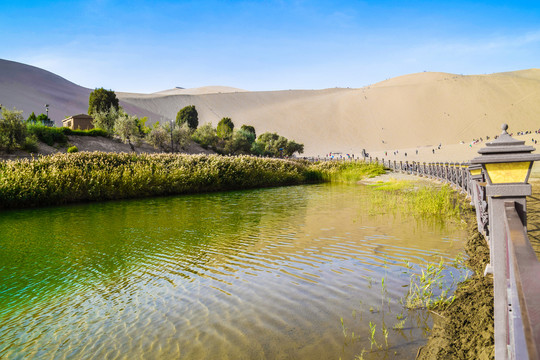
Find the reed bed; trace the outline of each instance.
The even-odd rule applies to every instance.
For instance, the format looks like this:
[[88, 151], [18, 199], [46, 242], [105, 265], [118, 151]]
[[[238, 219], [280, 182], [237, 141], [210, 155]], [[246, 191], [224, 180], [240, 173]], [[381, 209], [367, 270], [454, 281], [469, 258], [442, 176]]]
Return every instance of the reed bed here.
[[[76, 202], [93, 201], [193, 193], [292, 185], [322, 181], [330, 178], [341, 165], [326, 166], [314, 165], [306, 162], [248, 156], [228, 157], [216, 155], [154, 154], [142, 154], [85, 152], [38, 157], [33, 160], [8, 161], [0, 164], [0, 208], [9, 208], [64, 204]], [[360, 163], [357, 168], [371, 165]]]
[[385, 174], [385, 169], [382, 165], [375, 163], [356, 162], [338, 161], [328, 161], [326, 162], [320, 162], [311, 166], [312, 170], [320, 174], [323, 181], [330, 182], [356, 182], [365, 178]]
[[217, 191], [300, 184], [308, 181], [307, 166], [291, 161], [272, 159], [265, 159], [247, 156], [233, 157], [193, 155], [149, 154], [138, 155], [123, 153], [118, 154], [81, 152], [41, 157], [33, 160], [8, 161], [0, 164], [0, 208], [7, 208], [70, 203], [72, 202], [89, 201]]
[[373, 210], [377, 213], [383, 209], [387, 212], [402, 212], [411, 213], [421, 218], [436, 220], [443, 222], [448, 220], [463, 223], [462, 218], [463, 212], [470, 208], [461, 196], [447, 184], [438, 187], [406, 181], [393, 180], [386, 182], [374, 184], [370, 186], [378, 191], [372, 193], [370, 201], [373, 206]]

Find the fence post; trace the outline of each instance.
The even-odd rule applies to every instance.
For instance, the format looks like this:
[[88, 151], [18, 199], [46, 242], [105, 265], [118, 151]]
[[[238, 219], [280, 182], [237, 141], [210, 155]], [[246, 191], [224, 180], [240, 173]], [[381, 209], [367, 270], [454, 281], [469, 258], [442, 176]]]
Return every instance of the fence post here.
[[512, 300], [508, 298], [509, 277], [509, 270], [507, 266], [508, 252], [505, 225], [505, 202], [512, 201], [523, 224], [526, 228], [526, 196], [531, 195], [531, 185], [527, 183], [532, 165], [535, 160], [540, 160], [540, 155], [530, 153], [535, 149], [531, 146], [524, 146], [525, 141], [514, 140], [507, 132], [508, 125], [504, 124], [502, 133], [499, 138], [489, 143], [477, 152], [481, 155], [470, 162], [481, 165], [487, 179], [486, 194], [488, 199], [489, 221], [490, 263], [494, 278], [495, 359], [507, 359], [509, 350], [514, 348], [516, 331], [513, 327], [513, 317], [520, 315], [512, 312]]

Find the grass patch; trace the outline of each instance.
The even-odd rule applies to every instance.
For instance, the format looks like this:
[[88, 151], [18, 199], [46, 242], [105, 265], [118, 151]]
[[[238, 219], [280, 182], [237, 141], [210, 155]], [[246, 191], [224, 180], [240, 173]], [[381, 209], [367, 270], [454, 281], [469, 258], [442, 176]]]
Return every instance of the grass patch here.
[[333, 161], [329, 161], [327, 162], [323, 162], [315, 163], [312, 167], [313, 170], [319, 173], [323, 181], [330, 182], [356, 182], [365, 178], [376, 177], [374, 176], [385, 174], [385, 167], [376, 163], [355, 162]]
[[471, 208], [460, 195], [447, 184], [437, 187], [430, 184], [422, 184], [417, 182], [392, 180], [390, 181], [373, 184], [369, 186], [377, 191], [373, 191], [371, 202], [375, 211], [379, 212], [383, 209], [392, 212], [406, 212], [422, 218], [430, 218], [442, 221], [452, 220], [461, 223], [463, 211]]

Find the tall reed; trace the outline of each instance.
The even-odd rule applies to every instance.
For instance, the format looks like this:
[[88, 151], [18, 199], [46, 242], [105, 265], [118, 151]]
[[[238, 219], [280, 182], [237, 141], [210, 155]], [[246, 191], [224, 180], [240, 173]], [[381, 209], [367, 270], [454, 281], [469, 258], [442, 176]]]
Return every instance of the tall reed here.
[[[154, 154], [103, 153], [99, 152], [91, 153], [82, 152], [39, 157], [33, 161], [27, 160], [0, 162], [0, 208], [7, 208], [61, 204], [84, 201], [93, 201], [177, 194], [206, 192], [290, 185], [321, 181], [332, 177], [327, 174], [336, 174], [341, 169], [351, 169], [338, 164], [323, 166], [306, 162], [248, 156], [230, 157], [214, 155]], [[366, 164], [360, 163], [356, 165], [357, 170], [364, 166], [371, 168]]]

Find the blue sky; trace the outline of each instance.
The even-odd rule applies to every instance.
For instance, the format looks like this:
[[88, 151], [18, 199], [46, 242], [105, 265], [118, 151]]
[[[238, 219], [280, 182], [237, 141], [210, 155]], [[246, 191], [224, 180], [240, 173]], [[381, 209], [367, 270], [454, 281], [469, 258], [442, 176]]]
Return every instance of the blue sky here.
[[83, 1], [0, 1], [0, 58], [31, 64], [51, 71], [80, 85], [91, 88], [102, 87], [118, 91], [153, 92], [180, 86], [185, 88], [212, 85], [231, 86], [251, 90], [318, 89], [333, 87], [360, 87], [396, 76], [423, 71], [438, 71], [462, 74], [480, 74], [540, 67], [540, 2], [395, 1], [138, 1], [87, 0]]

